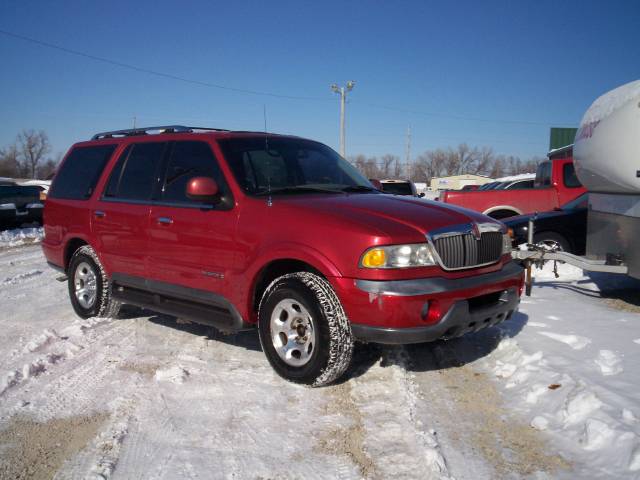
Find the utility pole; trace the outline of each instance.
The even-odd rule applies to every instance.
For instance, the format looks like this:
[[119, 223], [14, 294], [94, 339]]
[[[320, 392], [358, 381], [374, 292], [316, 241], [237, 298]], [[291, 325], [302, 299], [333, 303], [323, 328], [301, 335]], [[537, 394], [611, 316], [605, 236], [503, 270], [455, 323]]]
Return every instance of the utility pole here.
[[134, 114], [133, 121], [133, 128], [135, 131], [136, 127], [136, 120], [137, 120], [135, 115]]
[[344, 158], [346, 158], [345, 145], [345, 113], [346, 97], [347, 93], [351, 91], [355, 85], [355, 81], [348, 81], [345, 87], [340, 87], [336, 84], [332, 84], [331, 87], [332, 91], [340, 95], [340, 155]]
[[411, 126], [409, 125], [407, 129], [406, 148], [406, 164], [409, 165], [411, 161]]

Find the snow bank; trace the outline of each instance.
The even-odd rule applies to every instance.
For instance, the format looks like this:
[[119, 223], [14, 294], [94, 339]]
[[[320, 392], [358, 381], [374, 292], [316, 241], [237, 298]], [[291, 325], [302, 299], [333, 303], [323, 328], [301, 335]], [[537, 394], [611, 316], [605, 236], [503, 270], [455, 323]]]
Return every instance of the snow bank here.
[[40, 242], [44, 237], [44, 231], [42, 227], [37, 228], [27, 228], [7, 230], [0, 232], [0, 247], [12, 247], [30, 243]]

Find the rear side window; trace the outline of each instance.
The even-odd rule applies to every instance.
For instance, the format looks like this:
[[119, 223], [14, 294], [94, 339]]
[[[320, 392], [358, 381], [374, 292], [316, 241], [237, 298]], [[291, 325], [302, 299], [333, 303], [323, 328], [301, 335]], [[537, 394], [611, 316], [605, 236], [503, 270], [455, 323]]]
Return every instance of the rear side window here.
[[158, 168], [162, 160], [166, 146], [166, 142], [160, 143], [143, 143], [130, 145], [123, 153], [112, 171], [104, 196], [106, 198], [143, 201], [151, 199], [157, 177]]
[[229, 193], [221, 171], [211, 149], [207, 143], [198, 141], [180, 141], [174, 143], [167, 166], [162, 192], [162, 201], [171, 203], [200, 204], [186, 197], [186, 189], [188, 181], [195, 177], [206, 177], [213, 178], [217, 183], [222, 196]]
[[116, 148], [116, 145], [99, 145], [101, 146], [81, 147], [75, 148], [68, 156], [57, 173], [48, 196], [54, 198], [80, 200], [88, 199], [92, 194], [106, 164]]
[[582, 186], [582, 185], [577, 176], [575, 170], [574, 163], [568, 163], [563, 166], [563, 179], [564, 185], [568, 188], [577, 188]]
[[535, 188], [547, 187], [551, 186], [552, 165], [550, 161], [546, 161], [539, 165], [536, 173], [535, 184]]

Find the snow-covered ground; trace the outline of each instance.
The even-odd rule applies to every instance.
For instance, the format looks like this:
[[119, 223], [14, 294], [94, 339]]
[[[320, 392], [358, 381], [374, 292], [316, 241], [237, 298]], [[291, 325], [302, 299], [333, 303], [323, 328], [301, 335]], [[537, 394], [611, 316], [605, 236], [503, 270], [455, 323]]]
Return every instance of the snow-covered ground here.
[[38, 242], [42, 240], [44, 233], [42, 227], [34, 227], [32, 228], [20, 228], [0, 231], [0, 248], [7, 247], [13, 247], [25, 244]]
[[[362, 346], [357, 349], [353, 368], [343, 382], [329, 388], [311, 389], [286, 383], [274, 374], [263, 355], [254, 332], [223, 337], [211, 329], [129, 307], [122, 319], [77, 319], [68, 302], [66, 284], [55, 281], [58, 274], [47, 267], [38, 245], [6, 246], [0, 246], [0, 430], [0, 478], [112, 478], [116, 479], [233, 478], [412, 478], [440, 479], [547, 478], [636, 478], [640, 472], [640, 374], [635, 366], [640, 360], [640, 314], [619, 309], [621, 303], [602, 299], [599, 290], [614, 283], [612, 276], [583, 277], [581, 272], [563, 267], [557, 280], [548, 271], [539, 276], [532, 297], [524, 299], [520, 312], [502, 326], [449, 342], [401, 347]], [[616, 287], [639, 286], [625, 281]]]

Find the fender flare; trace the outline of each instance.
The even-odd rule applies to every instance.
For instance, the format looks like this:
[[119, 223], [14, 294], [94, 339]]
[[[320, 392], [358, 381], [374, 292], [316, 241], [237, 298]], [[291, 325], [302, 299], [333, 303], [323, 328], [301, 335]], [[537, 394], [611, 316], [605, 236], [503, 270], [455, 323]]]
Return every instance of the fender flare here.
[[499, 206], [494, 206], [482, 212], [484, 215], [488, 215], [496, 211], [503, 210], [507, 210], [516, 212], [517, 215], [522, 215], [523, 211], [515, 207], [508, 205], [497, 205]]

